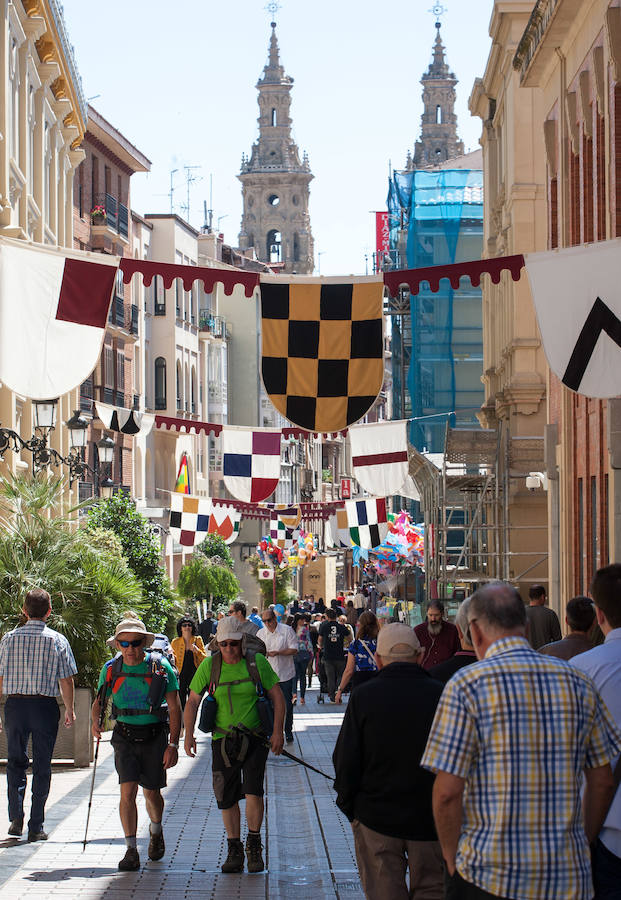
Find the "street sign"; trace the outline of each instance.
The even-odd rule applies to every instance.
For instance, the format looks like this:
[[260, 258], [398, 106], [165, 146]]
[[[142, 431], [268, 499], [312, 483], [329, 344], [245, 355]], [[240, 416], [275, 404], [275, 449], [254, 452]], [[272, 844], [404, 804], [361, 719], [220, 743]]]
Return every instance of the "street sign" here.
[[262, 568], [258, 570], [258, 577], [260, 581], [273, 580], [274, 576], [274, 572], [273, 568]]
[[340, 496], [342, 500], [347, 500], [351, 499], [351, 478], [341, 478]]

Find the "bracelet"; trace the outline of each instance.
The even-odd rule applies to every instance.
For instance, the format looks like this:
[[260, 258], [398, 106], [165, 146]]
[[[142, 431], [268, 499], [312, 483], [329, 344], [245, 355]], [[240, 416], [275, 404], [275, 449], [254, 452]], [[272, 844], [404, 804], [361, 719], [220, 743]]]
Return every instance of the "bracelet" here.
[[170, 742], [169, 741], [168, 746], [173, 748], [174, 749], [178, 750], [178, 743]]

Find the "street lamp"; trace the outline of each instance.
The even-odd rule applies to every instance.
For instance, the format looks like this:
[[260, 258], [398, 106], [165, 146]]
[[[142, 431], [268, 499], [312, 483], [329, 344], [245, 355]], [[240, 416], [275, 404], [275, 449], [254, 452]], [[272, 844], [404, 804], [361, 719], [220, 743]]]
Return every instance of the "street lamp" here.
[[109, 435], [105, 434], [97, 443], [100, 467], [105, 470], [105, 478], [99, 478], [99, 489], [102, 497], [106, 499], [111, 497], [114, 489], [114, 484], [111, 478], [115, 444], [114, 440]]
[[50, 400], [37, 400], [33, 401], [34, 411], [34, 418], [35, 430], [41, 431], [46, 437], [55, 427], [57, 402], [57, 398]]
[[87, 439], [87, 432], [89, 421], [83, 416], [79, 410], [74, 410], [73, 416], [67, 420], [66, 425], [69, 431], [70, 441], [70, 448], [80, 450], [86, 447]]

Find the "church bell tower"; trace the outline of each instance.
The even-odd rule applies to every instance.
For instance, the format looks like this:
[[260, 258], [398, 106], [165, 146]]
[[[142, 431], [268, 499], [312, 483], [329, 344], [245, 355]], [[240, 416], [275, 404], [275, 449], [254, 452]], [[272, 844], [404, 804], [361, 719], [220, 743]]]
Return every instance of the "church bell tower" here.
[[409, 158], [407, 167], [416, 169], [431, 167], [464, 154], [464, 146], [457, 136], [457, 117], [455, 111], [457, 77], [449, 69], [445, 56], [445, 50], [440, 33], [441, 23], [436, 21], [436, 36], [433, 49], [433, 59], [427, 71], [423, 75], [421, 79], [424, 110], [421, 121], [421, 139], [416, 142], [413, 162]]
[[239, 242], [240, 249], [254, 247], [258, 259], [271, 264], [286, 273], [312, 274], [314, 267], [314, 254], [309, 212], [309, 185], [313, 177], [306, 152], [301, 161], [298, 148], [292, 137], [290, 112], [293, 78], [287, 76], [280, 62], [275, 22], [272, 22], [268, 61], [257, 84], [260, 115], [258, 119], [259, 136], [252, 148], [250, 157], [243, 156], [239, 178], [242, 184], [243, 209]]

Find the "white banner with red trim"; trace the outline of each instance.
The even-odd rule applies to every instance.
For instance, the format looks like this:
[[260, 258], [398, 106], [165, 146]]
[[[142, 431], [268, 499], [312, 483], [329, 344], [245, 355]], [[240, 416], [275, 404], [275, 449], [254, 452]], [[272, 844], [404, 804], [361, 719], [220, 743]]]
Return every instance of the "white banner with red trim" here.
[[350, 427], [349, 432], [351, 447], [353, 474], [362, 488], [370, 494], [377, 496], [388, 496], [398, 493], [408, 476], [407, 420], [393, 421], [358, 425]]

